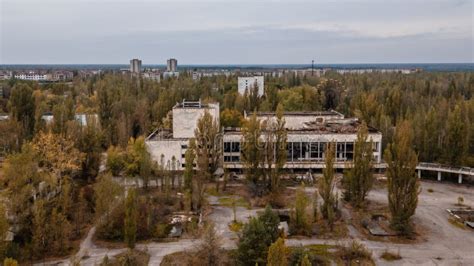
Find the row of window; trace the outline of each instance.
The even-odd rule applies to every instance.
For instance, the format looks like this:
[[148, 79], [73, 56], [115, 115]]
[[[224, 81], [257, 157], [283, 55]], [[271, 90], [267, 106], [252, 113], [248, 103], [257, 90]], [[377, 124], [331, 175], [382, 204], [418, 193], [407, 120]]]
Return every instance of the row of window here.
[[[327, 142], [287, 142], [287, 161], [292, 162], [292, 161], [313, 160], [323, 160], [325, 156], [325, 152], [327, 148]], [[353, 159], [354, 147], [354, 142], [336, 142], [335, 152], [336, 160], [340, 161], [351, 160]], [[240, 153], [240, 142], [224, 142], [224, 153]], [[233, 156], [224, 156], [224, 162], [230, 162], [239, 161], [240, 157], [235, 155]], [[373, 150], [374, 152], [378, 151], [378, 147], [379, 143], [375, 142], [373, 145]]]

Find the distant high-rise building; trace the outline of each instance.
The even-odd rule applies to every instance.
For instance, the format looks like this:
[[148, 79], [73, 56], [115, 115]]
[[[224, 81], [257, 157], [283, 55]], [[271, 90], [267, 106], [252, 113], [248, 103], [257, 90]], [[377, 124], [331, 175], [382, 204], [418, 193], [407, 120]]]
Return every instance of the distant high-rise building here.
[[131, 60], [130, 61], [130, 72], [133, 73], [139, 74], [141, 71], [141, 69], [142, 61], [138, 59], [133, 59]]
[[172, 58], [167, 60], [167, 72], [177, 72], [177, 59]]

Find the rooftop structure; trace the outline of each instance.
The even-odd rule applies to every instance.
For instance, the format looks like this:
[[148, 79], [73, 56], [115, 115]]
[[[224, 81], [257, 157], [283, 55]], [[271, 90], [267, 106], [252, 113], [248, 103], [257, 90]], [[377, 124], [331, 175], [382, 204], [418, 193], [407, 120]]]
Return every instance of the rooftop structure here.
[[[189, 101], [183, 100], [182, 102], [176, 103], [172, 110], [172, 129], [159, 129], [154, 132], [147, 138], [146, 143], [148, 149], [153, 159], [157, 162], [163, 164], [163, 166], [173, 168], [180, 170], [184, 168], [184, 158], [190, 138], [194, 138], [194, 132], [197, 126], [198, 121], [207, 111], [215, 119], [219, 122], [219, 113], [220, 115], [219, 103], [203, 103], [200, 101]], [[173, 162], [176, 164], [173, 166]]]

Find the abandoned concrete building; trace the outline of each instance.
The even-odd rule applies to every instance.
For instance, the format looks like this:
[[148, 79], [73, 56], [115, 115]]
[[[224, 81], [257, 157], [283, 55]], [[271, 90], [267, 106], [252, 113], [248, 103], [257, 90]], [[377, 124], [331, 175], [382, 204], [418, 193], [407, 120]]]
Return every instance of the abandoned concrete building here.
[[[357, 133], [361, 124], [356, 118], [346, 118], [340, 112], [332, 111], [310, 112], [288, 112], [284, 113], [284, 118], [286, 123], [287, 135], [287, 160], [285, 168], [292, 170], [302, 170], [307, 171], [313, 169], [322, 169], [324, 166], [324, 160], [326, 148], [329, 142], [333, 142], [336, 144], [335, 153], [335, 162], [334, 167], [338, 169], [346, 168], [353, 158], [354, 150], [354, 143], [357, 138]], [[241, 160], [240, 147], [240, 142], [242, 138], [242, 133], [240, 128], [224, 128], [223, 146], [223, 154], [224, 168], [237, 170], [243, 167]], [[381, 162], [382, 135], [378, 130], [369, 127], [369, 138], [373, 143], [373, 151], [374, 161], [376, 164]], [[275, 113], [269, 112], [261, 112], [256, 115], [261, 120], [272, 119], [276, 119]]]
[[[357, 133], [361, 124], [356, 118], [346, 118], [340, 113], [331, 110], [318, 112], [288, 112], [284, 113], [287, 131], [287, 158], [286, 169], [304, 171], [320, 169], [324, 168], [324, 158], [327, 145], [331, 142], [336, 143], [334, 168], [341, 169], [346, 168], [352, 160], [354, 151], [354, 143], [357, 138]], [[184, 101], [174, 106], [172, 112], [172, 130], [161, 129], [154, 132], [147, 138], [146, 143], [152, 158], [160, 164], [170, 169], [180, 170], [184, 169], [184, 156], [188, 145], [189, 139], [194, 137], [194, 132], [198, 120], [206, 110], [219, 122], [219, 104], [204, 104], [200, 102], [190, 102]], [[243, 166], [241, 159], [241, 147], [242, 133], [240, 128], [223, 128], [223, 150], [222, 159], [224, 168], [234, 171], [239, 171]], [[373, 144], [373, 154], [375, 164], [381, 164], [382, 134], [377, 130], [369, 126], [369, 138]], [[256, 114], [260, 120], [275, 119], [275, 112], [261, 112]]]
[[189, 139], [194, 137], [194, 133], [198, 121], [207, 110], [215, 120], [219, 121], [220, 110], [219, 103], [213, 103], [205, 104], [200, 101], [188, 101], [184, 100], [180, 103], [177, 103], [172, 109], [172, 129], [156, 129], [146, 140], [146, 144], [153, 160], [167, 169], [172, 170], [180, 170], [184, 169], [184, 162], [185, 154], [189, 141]]

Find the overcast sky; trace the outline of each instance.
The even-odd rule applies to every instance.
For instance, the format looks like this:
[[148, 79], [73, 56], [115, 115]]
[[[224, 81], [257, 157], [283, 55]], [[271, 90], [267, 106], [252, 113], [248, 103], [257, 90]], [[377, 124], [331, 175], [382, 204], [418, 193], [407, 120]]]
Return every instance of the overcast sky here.
[[144, 64], [164, 64], [169, 57], [176, 57], [180, 64], [308, 64], [313, 58], [318, 63], [407, 63], [474, 62], [473, 0], [352, 0], [274, 1], [266, 0], [238, 1], [233, 0], [209, 1], [93, 0], [0, 0], [0, 52], [0, 64], [109, 63], [128, 63], [130, 58], [141, 58]]

